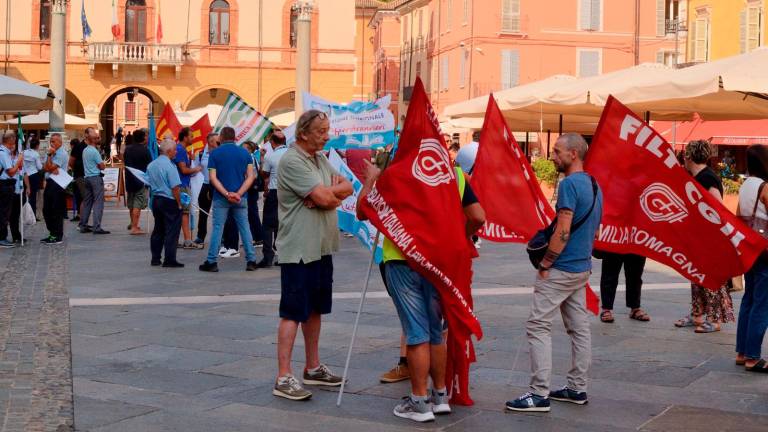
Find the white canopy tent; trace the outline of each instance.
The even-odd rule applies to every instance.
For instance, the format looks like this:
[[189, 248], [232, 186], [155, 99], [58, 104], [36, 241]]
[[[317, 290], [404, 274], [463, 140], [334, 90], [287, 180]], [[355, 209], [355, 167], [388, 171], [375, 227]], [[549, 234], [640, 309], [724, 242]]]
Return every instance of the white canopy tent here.
[[46, 87], [35, 85], [22, 80], [15, 79], [4, 75], [0, 75], [0, 114], [32, 113], [51, 108], [54, 98], [53, 93]]
[[[49, 111], [45, 110], [36, 114], [32, 114], [21, 117], [21, 124], [24, 129], [49, 129]], [[65, 117], [65, 124], [64, 128], [67, 130], [84, 130], [89, 127], [98, 127], [98, 123], [95, 121], [85, 119], [74, 115], [66, 114]], [[13, 126], [18, 125], [18, 118], [14, 118], [3, 122], [4, 125]]]

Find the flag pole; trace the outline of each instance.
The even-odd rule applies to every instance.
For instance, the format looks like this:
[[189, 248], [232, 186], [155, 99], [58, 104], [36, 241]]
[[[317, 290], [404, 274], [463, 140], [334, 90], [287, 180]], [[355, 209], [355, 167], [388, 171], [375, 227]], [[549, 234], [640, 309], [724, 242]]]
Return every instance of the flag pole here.
[[[26, 144], [24, 139], [21, 118], [21, 111], [18, 114], [18, 132], [19, 136], [17, 138], [17, 157], [24, 158], [23, 152], [25, 150]], [[24, 223], [23, 219], [24, 208], [24, 204], [23, 200], [25, 192], [23, 185], [23, 173], [22, 176], [22, 189], [19, 200], [20, 204], [19, 217], [19, 221], [21, 241], [21, 246], [24, 247]], [[23, 143], [19, 146], [19, 140]]]
[[[370, 283], [370, 278], [381, 233], [378, 229], [375, 235], [370, 259], [368, 265], [367, 272], [354, 324], [350, 343], [345, 363], [342, 380], [336, 405], [340, 407], [342, 400], [348, 374], [348, 370], [351, 359], [354, 343], [356, 337], [359, 324], [359, 320], [362, 313], [363, 308], [368, 288]], [[394, 156], [396, 148], [394, 145], [382, 169], [382, 173], [388, 167]]]
[[368, 263], [367, 272], [357, 312], [354, 323], [351, 340], [346, 358], [341, 385], [338, 396], [336, 406], [340, 407], [347, 379], [349, 366], [354, 344], [358, 329], [360, 317], [361, 316], [369, 284], [377, 248], [381, 232], [377, 230], [372, 250], [371, 256]]

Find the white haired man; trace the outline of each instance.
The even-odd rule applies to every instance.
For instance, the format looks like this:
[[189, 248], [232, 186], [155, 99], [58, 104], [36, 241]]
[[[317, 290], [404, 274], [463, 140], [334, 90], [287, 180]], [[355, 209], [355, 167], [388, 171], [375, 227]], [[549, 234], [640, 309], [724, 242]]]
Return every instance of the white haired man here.
[[[177, 145], [172, 139], [166, 139], [160, 144], [161, 155], [148, 165], [147, 172], [147, 178], [153, 194], [152, 212], [155, 219], [155, 224], [151, 235], [150, 246], [152, 255], [151, 266], [161, 266], [171, 268], [180, 268], [185, 266], [176, 260], [177, 242], [182, 222], [182, 208], [180, 187], [181, 182], [177, 168], [171, 161], [176, 157]], [[165, 252], [165, 259], [161, 262], [163, 248]]]

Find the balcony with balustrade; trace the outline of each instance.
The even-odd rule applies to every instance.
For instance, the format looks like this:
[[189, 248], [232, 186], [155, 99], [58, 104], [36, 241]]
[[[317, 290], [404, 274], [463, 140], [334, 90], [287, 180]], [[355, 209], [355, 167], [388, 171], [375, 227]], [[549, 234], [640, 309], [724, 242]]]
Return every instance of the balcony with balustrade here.
[[97, 42], [88, 44], [88, 59], [91, 76], [93, 76], [97, 64], [112, 64], [113, 77], [117, 78], [120, 65], [142, 65], [151, 66], [153, 80], [157, 78], [158, 69], [162, 66], [173, 67], [177, 80], [180, 76], [181, 68], [185, 60], [184, 45], [155, 44], [142, 42]]

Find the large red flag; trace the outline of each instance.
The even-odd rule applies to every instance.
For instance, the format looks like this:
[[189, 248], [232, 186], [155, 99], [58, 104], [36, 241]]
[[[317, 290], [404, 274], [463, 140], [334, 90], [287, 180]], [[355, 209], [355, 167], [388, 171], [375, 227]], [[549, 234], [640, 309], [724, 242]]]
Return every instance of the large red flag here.
[[678, 162], [673, 148], [654, 130], [615, 98], [609, 97], [588, 153], [585, 169], [598, 180], [604, 194], [602, 228], [595, 248], [611, 252], [639, 254], [668, 265], [693, 282], [713, 290], [719, 289], [729, 278], [746, 272], [768, 245], [767, 241], [749, 228], [697, 183]]
[[157, 136], [159, 140], [164, 139], [165, 135], [170, 132], [172, 139], [176, 139], [182, 127], [170, 104], [171, 103], [166, 103], [157, 124]]
[[213, 130], [210, 124], [208, 114], [205, 114], [190, 127], [191, 145], [187, 147], [187, 151], [192, 159], [196, 154], [203, 150], [206, 144], [208, 134]]
[[[546, 226], [554, 219], [555, 213], [543, 193], [532, 169], [510, 130], [492, 94], [489, 99], [481, 134], [478, 151], [471, 180], [471, 186], [486, 213], [486, 223], [478, 235], [491, 241], [524, 243], [529, 241], [536, 232]], [[587, 308], [594, 313], [598, 313], [599, 301], [594, 292], [587, 286]]]
[[395, 158], [377, 181], [369, 195], [361, 203], [360, 209], [383, 234], [399, 247], [411, 267], [431, 282], [439, 293], [444, 315], [448, 323], [448, 358], [447, 385], [451, 392], [453, 404], [471, 405], [468, 381], [470, 362], [475, 361], [471, 335], [482, 338], [482, 329], [473, 311], [471, 292], [471, 257], [474, 250], [465, 233], [465, 222], [455, 172], [450, 163], [448, 152], [429, 114], [431, 108], [421, 80], [417, 79]]

